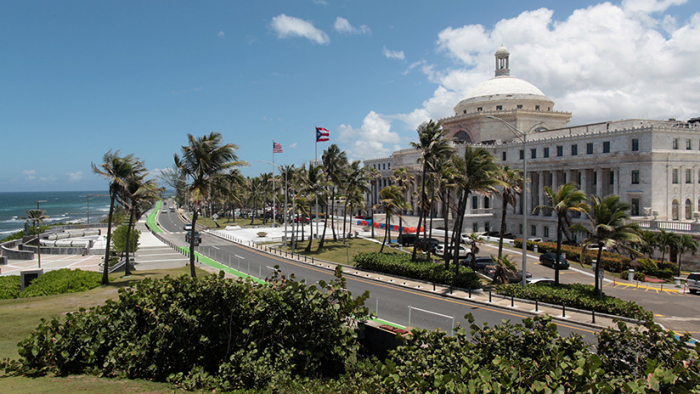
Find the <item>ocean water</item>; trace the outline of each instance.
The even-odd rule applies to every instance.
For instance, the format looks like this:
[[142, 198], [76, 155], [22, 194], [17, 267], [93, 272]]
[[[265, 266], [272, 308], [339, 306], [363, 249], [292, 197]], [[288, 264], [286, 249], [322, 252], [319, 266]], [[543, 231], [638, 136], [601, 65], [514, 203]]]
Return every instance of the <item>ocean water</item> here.
[[109, 196], [93, 196], [97, 195], [106, 195], [106, 191], [82, 191], [80, 192], [0, 192], [0, 240], [24, 228], [26, 211], [37, 208], [37, 201], [41, 201], [39, 206], [49, 218], [45, 220], [46, 224], [61, 222], [73, 222], [88, 223], [88, 197], [89, 195], [89, 223], [96, 223], [107, 215], [109, 208]]

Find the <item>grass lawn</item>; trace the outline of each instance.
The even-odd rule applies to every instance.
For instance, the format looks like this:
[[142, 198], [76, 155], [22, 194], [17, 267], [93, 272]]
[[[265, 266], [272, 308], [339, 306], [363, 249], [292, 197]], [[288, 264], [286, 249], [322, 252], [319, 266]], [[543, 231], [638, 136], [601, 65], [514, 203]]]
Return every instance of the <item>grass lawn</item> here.
[[[202, 218], [198, 218], [197, 223], [203, 225], [212, 229], [223, 229], [227, 226], [232, 225], [237, 225], [242, 227], [246, 227], [251, 226], [250, 219], [242, 218], [237, 218], [236, 221], [231, 220], [228, 218], [220, 218], [215, 221], [209, 218]], [[262, 219], [254, 219], [252, 226], [262, 226], [263, 224]], [[268, 219], [265, 225], [272, 225], [272, 221]]]
[[[121, 273], [111, 275], [112, 282], [108, 285], [96, 288], [85, 292], [48, 296], [6, 300], [0, 300], [0, 359], [18, 359], [17, 343], [26, 338], [42, 319], [48, 319], [76, 311], [82, 307], [87, 309], [93, 306], [101, 305], [105, 300], [118, 298], [118, 288], [129, 286], [147, 277], [161, 278], [167, 275], [176, 276], [189, 273], [189, 266], [175, 269], [152, 271], [133, 271], [131, 278], [120, 278]], [[164, 383], [155, 383], [148, 381], [109, 379], [83, 375], [63, 377], [50, 376], [34, 378], [7, 376], [0, 372], [0, 393], [48, 393], [55, 394], [83, 392], [108, 393], [120, 394], [125, 392], [134, 393], [173, 393], [172, 386]], [[206, 271], [198, 270], [197, 276], [209, 275]]]

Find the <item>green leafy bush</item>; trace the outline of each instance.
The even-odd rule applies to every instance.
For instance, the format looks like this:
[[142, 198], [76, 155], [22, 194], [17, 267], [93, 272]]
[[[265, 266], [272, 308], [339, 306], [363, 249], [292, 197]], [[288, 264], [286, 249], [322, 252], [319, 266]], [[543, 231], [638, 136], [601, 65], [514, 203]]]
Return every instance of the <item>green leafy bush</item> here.
[[157, 280], [145, 279], [133, 288], [120, 289], [118, 301], [108, 300], [105, 305], [42, 322], [32, 334], [18, 345], [21, 361], [5, 363], [6, 370], [27, 374], [52, 372], [60, 375], [87, 373], [170, 382], [180, 387], [231, 390], [243, 388], [261, 388], [292, 377], [336, 377], [345, 371], [346, 363], [356, 359], [358, 348], [354, 323], [367, 317], [368, 311], [364, 304], [368, 294], [355, 298], [345, 290], [345, 280], [339, 270], [334, 281], [311, 286], [275, 275], [267, 286], [224, 278], [223, 273], [199, 279], [186, 276]]
[[[358, 383], [355, 392], [397, 393], [658, 393], [696, 393], [700, 388], [700, 366], [697, 351], [686, 347], [670, 333], [651, 323], [643, 327], [630, 328], [621, 322], [618, 328], [607, 328], [600, 333], [599, 344], [595, 352], [577, 335], [561, 337], [549, 316], [539, 316], [532, 319], [525, 319], [522, 324], [505, 323], [495, 327], [471, 325], [471, 336], [461, 327], [452, 338], [443, 332], [414, 329], [404, 345], [389, 353], [389, 357], [379, 365], [379, 370]], [[687, 335], [680, 340], [689, 340]]]
[[20, 276], [13, 275], [11, 276], [0, 276], [0, 299], [12, 299], [17, 298], [20, 292], [21, 288], [21, 281]]
[[557, 287], [548, 285], [535, 285], [526, 286], [514, 285], [500, 285], [495, 288], [497, 293], [522, 299], [537, 300], [541, 302], [604, 313], [632, 318], [645, 321], [653, 320], [653, 313], [646, 310], [641, 306], [633, 302], [629, 302], [610, 296], [604, 295], [602, 301], [592, 285], [576, 284], [563, 284]]
[[654, 275], [655, 277], [657, 270], [657, 266], [655, 262], [653, 260], [649, 259], [639, 259], [638, 261], [642, 268], [638, 271], [640, 271], [648, 275]]
[[655, 261], [656, 267], [660, 270], [666, 270], [677, 271], [678, 267], [676, 263], [669, 261], [662, 261], [664, 262], [659, 261]]
[[481, 288], [481, 284], [477, 275], [471, 269], [464, 267], [459, 267], [459, 273], [455, 278], [454, 267], [448, 271], [445, 269], [443, 264], [437, 264], [430, 261], [411, 261], [411, 256], [405, 253], [398, 254], [394, 253], [389, 254], [369, 252], [358, 253], [354, 258], [354, 263], [357, 268], [369, 270], [414, 279], [442, 284], [451, 284], [454, 277], [454, 285], [461, 288], [474, 289]]
[[91, 271], [73, 270], [66, 268], [48, 272], [40, 276], [35, 280], [19, 294], [19, 298], [23, 298], [49, 295], [79, 292], [89, 290], [100, 286], [102, 276], [100, 273]]

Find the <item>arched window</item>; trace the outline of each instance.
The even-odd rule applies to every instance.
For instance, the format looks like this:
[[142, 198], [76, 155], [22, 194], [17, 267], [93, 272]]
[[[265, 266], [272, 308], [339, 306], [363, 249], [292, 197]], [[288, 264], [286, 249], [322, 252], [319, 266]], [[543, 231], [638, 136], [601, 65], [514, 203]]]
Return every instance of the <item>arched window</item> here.
[[672, 220], [679, 220], [679, 201], [675, 199], [672, 202], [672, 210], [671, 214]]
[[692, 218], [692, 203], [690, 199], [687, 199], [685, 203], [685, 219], [687, 220], [691, 220]]
[[453, 139], [455, 143], [470, 143], [473, 141], [472, 140], [467, 132], [463, 130], [457, 132], [454, 137]]
[[484, 208], [487, 209], [491, 208], [490, 205], [490, 198], [486, 196], [484, 198]]

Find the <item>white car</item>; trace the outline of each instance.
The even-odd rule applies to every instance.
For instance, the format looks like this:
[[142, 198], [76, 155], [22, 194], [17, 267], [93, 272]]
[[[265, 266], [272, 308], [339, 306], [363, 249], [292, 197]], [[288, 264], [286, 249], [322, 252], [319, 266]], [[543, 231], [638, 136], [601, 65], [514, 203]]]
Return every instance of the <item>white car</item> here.
[[185, 223], [184, 226], [184, 230], [187, 231], [191, 231], [192, 229], [192, 224], [190, 223]]
[[[462, 245], [459, 245], [459, 257], [461, 258], [465, 258], [472, 251], [469, 249]], [[444, 256], [445, 252], [445, 244], [440, 243], [436, 248], [435, 253], [435, 254], [439, 256]], [[451, 246], [452, 245], [448, 246], [447, 251], [448, 255], [453, 255], [452, 251], [453, 247]]]

